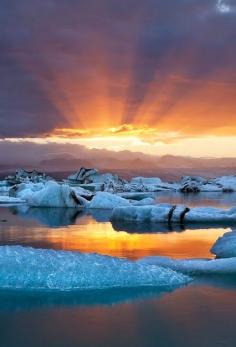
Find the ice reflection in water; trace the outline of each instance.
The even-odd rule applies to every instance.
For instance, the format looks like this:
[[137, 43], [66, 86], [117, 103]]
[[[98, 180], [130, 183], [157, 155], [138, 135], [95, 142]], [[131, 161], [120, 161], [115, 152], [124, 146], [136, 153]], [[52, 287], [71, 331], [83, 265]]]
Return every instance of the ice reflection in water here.
[[205, 257], [212, 257], [209, 250], [218, 237], [231, 229], [228, 228], [220, 228], [199, 226], [198, 229], [192, 230], [188, 227], [186, 230], [176, 227], [171, 230], [166, 225], [126, 225], [122, 224], [116, 225], [112, 225], [109, 221], [111, 211], [91, 211], [87, 213], [70, 209], [43, 209], [33, 208], [25, 210], [20, 207], [9, 208], [11, 209], [0, 208], [0, 220], [6, 219], [8, 222], [1, 222], [0, 244], [16, 244], [27, 245], [35, 247], [74, 250], [85, 252], [91, 252], [135, 259], [145, 256], [152, 255], [165, 255], [178, 258]]
[[[215, 346], [228, 347], [235, 346], [236, 334], [235, 330], [236, 310], [236, 282], [234, 278], [206, 279], [201, 278], [201, 281], [171, 292], [160, 293], [159, 291], [133, 290], [92, 291], [75, 295], [62, 295], [31, 293], [18, 293], [0, 292], [0, 322], [2, 330], [1, 342], [4, 347], [81, 346], [88, 347], [121, 346], [150, 347], [160, 346], [165, 347], [210, 347]], [[60, 249], [76, 249], [88, 252], [96, 252], [132, 258], [136, 258], [146, 255], [157, 254], [181, 257], [209, 257], [209, 249], [218, 236], [223, 234], [227, 229], [203, 229], [167, 232], [158, 226], [140, 226], [140, 230], [131, 227], [125, 231], [123, 225], [117, 232], [109, 222], [109, 211], [98, 211], [89, 215], [72, 210], [54, 209], [47, 210], [37, 209], [26, 211], [18, 208], [0, 208], [0, 244], [19, 244]], [[213, 194], [204, 196], [201, 194], [184, 196], [175, 194], [157, 194], [157, 200], [161, 202], [184, 203], [190, 206], [209, 205], [224, 207], [230, 207], [236, 203], [236, 194]]]

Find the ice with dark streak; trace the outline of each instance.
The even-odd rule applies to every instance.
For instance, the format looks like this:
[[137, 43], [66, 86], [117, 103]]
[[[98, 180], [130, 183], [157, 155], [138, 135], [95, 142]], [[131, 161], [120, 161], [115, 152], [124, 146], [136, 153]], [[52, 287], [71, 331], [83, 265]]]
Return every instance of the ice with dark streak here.
[[223, 224], [236, 225], [236, 206], [228, 210], [212, 207], [198, 207], [188, 208], [183, 205], [161, 204], [145, 206], [138, 206], [118, 207], [114, 208], [111, 218], [112, 221], [146, 222], [151, 223], [167, 223], [180, 224], [187, 223], [185, 224], [204, 223], [214, 223]]

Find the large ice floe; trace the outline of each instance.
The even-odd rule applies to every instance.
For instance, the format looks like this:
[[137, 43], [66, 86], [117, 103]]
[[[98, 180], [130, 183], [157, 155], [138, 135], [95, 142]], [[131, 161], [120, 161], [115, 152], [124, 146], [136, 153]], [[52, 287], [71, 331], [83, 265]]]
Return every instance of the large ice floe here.
[[227, 258], [236, 257], [236, 230], [226, 233], [221, 237], [217, 240], [211, 249], [211, 252], [217, 256], [217, 258]]
[[64, 207], [81, 208], [86, 206], [88, 202], [85, 198], [78, 194], [75, 189], [72, 188], [68, 185], [63, 184], [61, 185], [53, 181], [49, 181], [39, 190], [35, 191], [30, 187], [25, 189], [21, 191], [20, 196], [23, 200], [24, 199], [29, 206], [40, 207]]
[[120, 288], [153, 287], [168, 288], [181, 286], [189, 282], [190, 278], [180, 273], [156, 265], [152, 266], [140, 264], [139, 263], [117, 258], [95, 254], [84, 254], [77, 252], [35, 249], [21, 246], [0, 246], [0, 265], [1, 269], [0, 278], [0, 288], [5, 289], [38, 290], [56, 290], [60, 291], [98, 289], [113, 288]]
[[146, 198], [139, 201], [125, 199], [118, 195], [107, 192], [96, 192], [95, 194], [81, 187], [72, 187], [67, 184], [59, 184], [54, 181], [49, 181], [45, 183], [24, 183], [11, 187], [10, 194], [16, 201], [16, 198], [21, 199], [21, 201], [25, 201], [29, 206], [40, 207], [71, 207], [75, 208], [80, 207], [94, 209], [112, 209], [119, 206], [144, 205], [154, 204], [155, 200], [151, 198]]
[[140, 206], [116, 207], [113, 211], [111, 218], [112, 221], [142, 222], [155, 223], [182, 224], [194, 223], [225, 224], [232, 225], [236, 224], [236, 207], [228, 210], [224, 210], [219, 208], [209, 207], [199, 207], [189, 208], [183, 205], [161, 204], [156, 205]]

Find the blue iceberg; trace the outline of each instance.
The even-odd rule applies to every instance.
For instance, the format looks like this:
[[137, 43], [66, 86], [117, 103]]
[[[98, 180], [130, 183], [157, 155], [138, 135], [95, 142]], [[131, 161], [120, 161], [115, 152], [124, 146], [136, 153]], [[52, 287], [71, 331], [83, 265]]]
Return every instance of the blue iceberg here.
[[189, 282], [190, 277], [166, 268], [154, 265], [147, 265], [122, 259], [94, 254], [84, 254], [77, 252], [45, 250], [19, 246], [0, 246], [0, 289], [43, 290], [63, 291], [97, 289], [118, 288], [131, 288], [146, 287], [169, 288], [181, 286]]

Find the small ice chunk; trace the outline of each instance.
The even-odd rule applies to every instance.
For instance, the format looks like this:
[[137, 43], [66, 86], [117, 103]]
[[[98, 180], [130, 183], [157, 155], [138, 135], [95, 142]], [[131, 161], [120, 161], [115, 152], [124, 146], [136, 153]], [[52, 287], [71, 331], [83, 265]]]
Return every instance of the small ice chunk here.
[[218, 239], [215, 243], [211, 249], [211, 252], [217, 256], [219, 258], [227, 258], [236, 257], [236, 230], [235, 230], [231, 232], [226, 232], [223, 236], [218, 238]]

